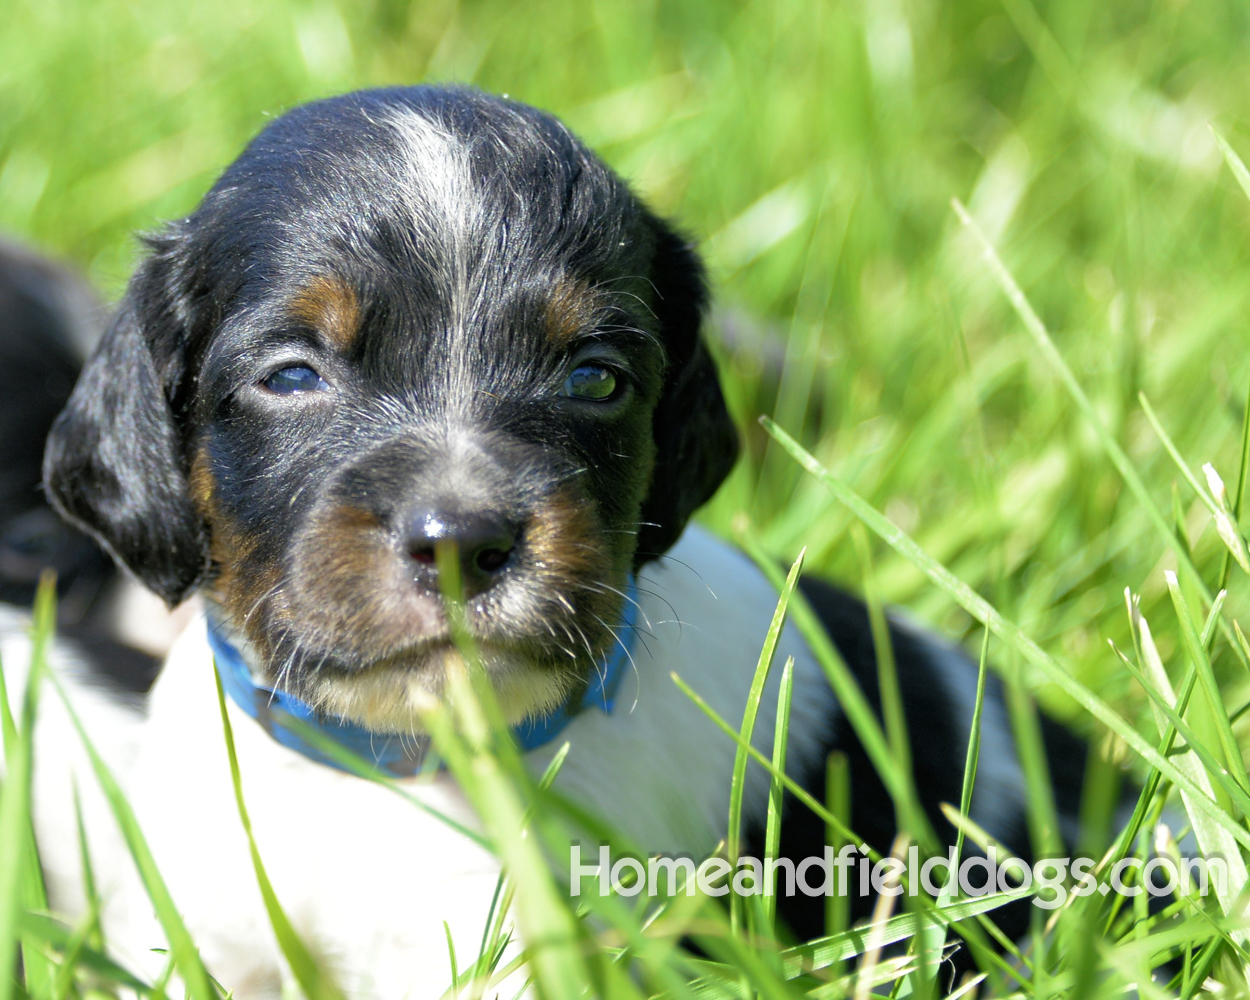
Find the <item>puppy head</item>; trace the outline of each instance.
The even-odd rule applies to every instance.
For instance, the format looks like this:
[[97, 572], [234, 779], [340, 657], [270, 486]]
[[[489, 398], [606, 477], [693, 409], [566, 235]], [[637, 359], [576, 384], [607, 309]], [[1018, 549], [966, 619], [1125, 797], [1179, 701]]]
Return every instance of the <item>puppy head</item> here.
[[527, 107], [463, 90], [414, 88], [358, 93], [299, 108], [271, 124], [226, 172], [193, 215], [153, 240], [112, 325], [50, 436], [45, 465], [46, 488], [61, 512], [97, 536], [122, 564], [172, 604], [199, 586], [272, 682], [321, 708], [381, 731], [411, 731], [419, 701], [441, 692], [450, 642], [432, 553], [441, 541], [457, 543], [468, 622], [512, 722], [550, 708], [577, 691], [612, 642], [628, 572], [665, 551], [730, 469], [738, 447], [699, 328], [706, 293], [696, 255], [554, 119]]

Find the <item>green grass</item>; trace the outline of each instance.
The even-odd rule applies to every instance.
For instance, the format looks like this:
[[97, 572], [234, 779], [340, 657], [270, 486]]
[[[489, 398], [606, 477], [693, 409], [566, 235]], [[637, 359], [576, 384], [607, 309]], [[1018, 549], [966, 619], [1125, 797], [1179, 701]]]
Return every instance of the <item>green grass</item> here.
[[[1035, 807], [1030, 830], [1043, 843], [1054, 831], [1033, 739], [1035, 701], [1092, 737], [1110, 763], [1129, 767], [1147, 790], [1129, 828], [1105, 831], [1112, 857], [1137, 851], [1165, 792], [1188, 814], [1201, 843], [1245, 853], [1250, 795], [1242, 755], [1250, 698], [1249, 600], [1241, 522], [1250, 362], [1250, 205], [1234, 150], [1250, 155], [1250, 9], [1217, 0], [959, 0], [686, 0], [676, 3], [335, 0], [221, 0], [214, 4], [8, 0], [0, 10], [0, 229], [79, 263], [109, 296], [118, 294], [137, 254], [132, 234], [183, 214], [268, 117], [304, 100], [360, 86], [435, 80], [469, 81], [558, 112], [663, 212], [674, 215], [704, 246], [718, 298], [711, 328], [732, 408], [746, 432], [747, 455], [702, 519], [727, 535], [745, 513], [749, 547], [843, 581], [981, 648], [1007, 679]], [[1151, 925], [1113, 897], [1082, 900], [1038, 921], [1022, 958], [1009, 968], [984, 948], [993, 914], [965, 916], [952, 932], [933, 915], [963, 903], [939, 898], [907, 958], [862, 962], [843, 936], [823, 947], [830, 996], [866, 987], [857, 973], [908, 970], [906, 990], [929, 994], [933, 950], [958, 933], [983, 957], [982, 994], [1104, 996], [1141, 977], [1147, 949], [1169, 934], [1184, 970], [1167, 994], [1194, 995], [1207, 977], [1245, 993], [1245, 936], [1189, 901], [1178, 901], [1178, 925]], [[819, 986], [768, 945], [768, 911], [719, 914], [681, 901], [643, 919], [627, 899], [595, 902], [613, 948], [599, 947], [542, 876], [529, 874], [500, 890], [531, 923], [566, 943], [535, 966], [545, 997], [592, 992], [793, 996]], [[73, 928], [22, 911], [42, 909], [25, 829], [25, 700], [9, 691], [15, 722], [4, 731], [9, 768], [0, 802], [0, 958], [24, 954], [22, 987], [0, 981], [0, 997], [82, 995], [81, 975], [121, 983], [90, 920]], [[496, 830], [527, 809], [546, 836], [559, 838], [565, 811], [503, 751], [479, 804]], [[897, 718], [873, 719], [848, 689], [843, 697], [916, 842], [924, 843]], [[695, 963], [672, 946], [698, 916], [711, 960]], [[203, 994], [189, 946], [172, 923], [173, 954]], [[448, 737], [448, 759], [480, 750], [480, 738]], [[458, 954], [463, 987], [491, 964]], [[634, 982], [617, 957], [624, 946], [646, 971]], [[832, 828], [849, 835], [838, 809], [813, 801]], [[823, 663], [840, 691], [846, 674], [826, 650]], [[506, 840], [495, 845], [508, 858], [533, 850]], [[797, 594], [788, 613], [801, 626], [807, 616]], [[481, 951], [498, 947], [498, 921]], [[1200, 470], [1210, 462], [1227, 489]], [[853, 524], [875, 533], [857, 544]]]

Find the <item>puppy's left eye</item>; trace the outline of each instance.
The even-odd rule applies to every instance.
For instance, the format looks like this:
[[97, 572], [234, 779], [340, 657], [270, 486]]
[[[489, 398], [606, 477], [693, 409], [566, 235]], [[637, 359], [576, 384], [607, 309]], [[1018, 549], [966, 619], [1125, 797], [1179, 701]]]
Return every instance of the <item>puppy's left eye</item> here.
[[614, 397], [617, 391], [618, 380], [615, 374], [605, 366], [592, 364], [578, 366], [567, 378], [561, 390], [560, 395], [572, 398], [595, 401], [606, 401]]
[[277, 394], [288, 395], [299, 393], [319, 391], [329, 389], [328, 385], [315, 370], [307, 366], [297, 365], [284, 368], [272, 373], [260, 383], [268, 390]]

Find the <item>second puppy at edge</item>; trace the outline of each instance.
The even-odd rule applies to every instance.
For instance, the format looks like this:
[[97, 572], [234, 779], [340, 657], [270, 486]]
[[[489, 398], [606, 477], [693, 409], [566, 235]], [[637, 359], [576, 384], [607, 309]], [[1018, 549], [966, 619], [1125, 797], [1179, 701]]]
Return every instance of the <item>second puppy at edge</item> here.
[[[268, 125], [189, 216], [154, 236], [111, 326], [48, 441], [45, 484], [56, 507], [171, 605], [199, 591], [209, 611], [178, 643], [141, 714], [84, 687], [78, 697], [113, 759], [209, 969], [241, 998], [279, 996], [283, 977], [234, 809], [218, 718], [209, 640], [224, 673], [253, 823], [279, 899], [354, 997], [438, 996], [450, 981], [444, 920], [465, 954], [479, 941], [498, 870], [489, 854], [383, 789], [326, 765], [286, 727], [275, 703], [405, 775], [418, 769], [426, 745], [414, 706], [442, 695], [450, 646], [433, 555], [439, 541], [457, 542], [468, 599], [467, 620], [499, 698], [536, 770], [568, 739], [558, 786], [648, 851], [701, 858], [725, 836], [733, 746], [669, 680], [673, 670], [736, 724], [776, 595], [744, 556], [686, 522], [729, 473], [738, 445], [700, 329], [707, 294], [696, 253], [553, 117], [517, 103], [462, 89], [412, 88], [355, 93], [298, 108]], [[935, 806], [958, 797], [975, 688], [975, 668], [957, 648], [897, 624], [892, 632], [923, 802], [941, 835], [954, 837]], [[805, 644], [787, 628], [777, 658], [796, 658], [788, 770], [807, 787], [820, 788], [829, 751], [850, 756], [853, 827], [878, 850], [890, 848], [894, 809]], [[50, 709], [38, 746], [38, 836], [58, 906], [74, 906], [78, 873], [69, 773], [83, 766], [62, 719]], [[973, 819], [1027, 858], [1022, 778], [997, 688], [987, 704]], [[95, 841], [109, 940], [150, 969], [161, 937], [119, 842]], [[807, 594], [874, 705], [877, 668], [866, 614], [857, 600], [810, 580]], [[1048, 726], [1059, 805], [1068, 824], [1075, 813], [1084, 748]], [[441, 773], [408, 780], [413, 795], [467, 824], [475, 821], [454, 780]], [[824, 827], [791, 802], [782, 852], [798, 860], [822, 853]], [[744, 807], [745, 831], [759, 856], [767, 775], [752, 767]], [[781, 913], [798, 935], [819, 934], [824, 899], [782, 898]], [[771, 748], [776, 683], [767, 691], [754, 738]]]

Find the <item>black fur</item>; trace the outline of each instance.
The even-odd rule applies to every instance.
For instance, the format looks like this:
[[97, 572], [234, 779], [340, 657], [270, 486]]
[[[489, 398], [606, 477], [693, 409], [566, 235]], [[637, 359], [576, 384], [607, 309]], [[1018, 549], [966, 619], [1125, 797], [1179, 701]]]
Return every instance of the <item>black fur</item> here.
[[663, 328], [668, 331], [669, 373], [653, 421], [657, 447], [657, 460], [649, 493], [644, 503], [638, 541], [637, 566], [665, 552], [675, 543], [692, 513], [710, 499], [732, 468], [738, 453], [738, 435], [727, 413], [714, 364], [700, 335], [700, 324], [707, 300], [702, 264], [691, 247], [666, 230], [661, 230], [652, 275], [657, 300], [655, 308]]
[[150, 343], [157, 338], [151, 327], [163, 318], [149, 298], [150, 265], [133, 278], [130, 292], [48, 437], [45, 482], [50, 498], [65, 517], [93, 535], [117, 560], [173, 607], [202, 580], [207, 563], [207, 542], [199, 519], [190, 502], [185, 467], [164, 387], [156, 369]]
[[46, 506], [40, 486], [40, 467], [44, 439], [58, 411], [65, 405], [81, 366], [82, 326], [90, 321], [90, 298], [81, 284], [69, 273], [14, 246], [0, 243], [0, 601], [26, 607], [33, 599], [40, 572], [47, 566], [57, 572], [64, 613], [71, 620], [84, 613], [113, 571], [91, 541], [62, 523]]
[[0, 602], [29, 609], [41, 574], [47, 568], [57, 573], [59, 630], [77, 644], [109, 683], [133, 694], [147, 689], [156, 674], [154, 658], [116, 641], [110, 633], [109, 595], [117, 575], [111, 561], [89, 538], [63, 522], [46, 503], [41, 487], [41, 465], [45, 438], [57, 414], [69, 398], [86, 350], [97, 337], [98, 303], [82, 281], [67, 270], [8, 243], [0, 242]]

